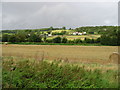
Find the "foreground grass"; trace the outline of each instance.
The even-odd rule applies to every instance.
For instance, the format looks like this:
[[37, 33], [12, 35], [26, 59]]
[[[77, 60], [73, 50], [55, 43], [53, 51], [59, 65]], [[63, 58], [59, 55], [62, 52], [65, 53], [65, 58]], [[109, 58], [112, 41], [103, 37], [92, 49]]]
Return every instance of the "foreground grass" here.
[[72, 64], [68, 65], [69, 64], [60, 65], [60, 62], [56, 61], [49, 63], [51, 62], [46, 61], [42, 61], [26, 60], [20, 59], [22, 60], [16, 60], [12, 57], [8, 57], [10, 58], [3, 57], [3, 88], [116, 88], [118, 87], [118, 83], [117, 82], [118, 76], [116, 71], [109, 70], [105, 72], [104, 73], [97, 69], [92, 71], [93, 70], [87, 70], [83, 67], [73, 66]]

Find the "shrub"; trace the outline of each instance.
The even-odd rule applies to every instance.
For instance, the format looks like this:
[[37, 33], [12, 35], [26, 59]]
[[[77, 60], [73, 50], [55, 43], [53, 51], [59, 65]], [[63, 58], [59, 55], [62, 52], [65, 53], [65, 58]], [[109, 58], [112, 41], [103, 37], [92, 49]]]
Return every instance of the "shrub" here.
[[59, 37], [55, 37], [53, 40], [54, 43], [61, 43], [61, 37], [57, 36]]
[[51, 39], [46, 39], [46, 42], [51, 43], [54, 41]]
[[67, 43], [67, 38], [63, 37], [65, 38], [62, 38], [62, 43]]
[[9, 38], [9, 35], [7, 34], [3, 34], [2, 37], [2, 42], [8, 42]]
[[75, 38], [74, 43], [82, 43], [82, 40], [80, 39], [76, 39]]

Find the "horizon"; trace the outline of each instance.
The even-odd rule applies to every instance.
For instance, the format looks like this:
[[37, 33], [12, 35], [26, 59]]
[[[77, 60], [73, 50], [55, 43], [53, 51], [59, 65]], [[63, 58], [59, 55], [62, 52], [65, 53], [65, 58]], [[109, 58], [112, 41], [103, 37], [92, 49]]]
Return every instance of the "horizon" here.
[[[33, 29], [28, 28], [24, 29], [8, 29], [11, 30], [31, 30], [40, 29], [44, 29], [52, 27], [53, 26], [49, 26], [51, 27], [38, 28], [31, 28]], [[83, 26], [74, 28], [70, 28], [73, 29], [84, 27], [97, 27], [97, 24], [96, 26]], [[63, 26], [61, 27], [53, 27], [54, 28], [59, 28], [59, 29], [63, 27], [65, 26]], [[117, 27], [119, 25], [113, 25], [113, 27]], [[68, 30], [71, 29], [66, 27], [66, 30]], [[4, 31], [5, 30], [0, 30], [0, 31]], [[107, 26], [105, 25], [103, 25], [103, 26]], [[102, 27], [102, 24], [101, 26], [100, 27]], [[107, 27], [109, 27], [108, 25]], [[99, 24], [98, 26], [99, 27]], [[112, 26], [112, 25], [111, 24], [111, 26]], [[61, 29], [61, 30], [62, 30], [63, 29]]]

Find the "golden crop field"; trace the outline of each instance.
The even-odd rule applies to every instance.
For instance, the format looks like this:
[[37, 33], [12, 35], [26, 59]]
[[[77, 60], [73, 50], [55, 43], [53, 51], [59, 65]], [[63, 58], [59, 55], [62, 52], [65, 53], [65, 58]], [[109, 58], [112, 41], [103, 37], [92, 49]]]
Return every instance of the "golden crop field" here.
[[40, 59], [38, 60], [45, 58], [43, 59], [52, 60], [64, 60], [68, 61], [66, 60], [73, 62], [77, 62], [94, 63], [102, 63], [100, 64], [108, 63], [109, 61], [109, 57], [113, 52], [117, 52], [118, 48], [117, 46], [72, 46], [56, 45], [2, 45], [2, 52], [3, 56], [14, 56], [30, 58]]

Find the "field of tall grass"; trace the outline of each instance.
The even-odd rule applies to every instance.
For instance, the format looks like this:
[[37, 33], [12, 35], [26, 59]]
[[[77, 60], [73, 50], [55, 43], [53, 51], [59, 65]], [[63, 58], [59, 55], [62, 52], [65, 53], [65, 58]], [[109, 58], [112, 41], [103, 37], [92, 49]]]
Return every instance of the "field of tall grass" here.
[[10, 56], [12, 57], [3, 57], [3, 74], [2, 72], [3, 78], [3, 85], [2, 83], [3, 88], [118, 88], [118, 71], [116, 70], [107, 70], [103, 72], [101, 69], [93, 69], [95, 70], [90, 69], [86, 69], [84, 65], [80, 67], [80, 66], [72, 64], [66, 63], [64, 63], [63, 65], [61, 61], [55, 61], [49, 62], [48, 60], [44, 60], [26, 59], [20, 58]]

